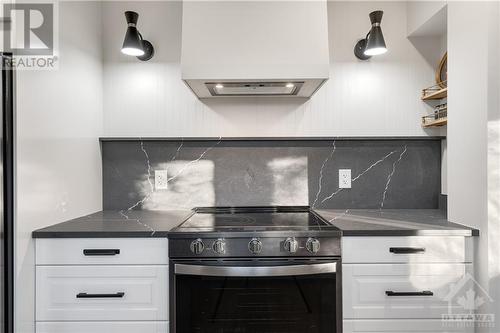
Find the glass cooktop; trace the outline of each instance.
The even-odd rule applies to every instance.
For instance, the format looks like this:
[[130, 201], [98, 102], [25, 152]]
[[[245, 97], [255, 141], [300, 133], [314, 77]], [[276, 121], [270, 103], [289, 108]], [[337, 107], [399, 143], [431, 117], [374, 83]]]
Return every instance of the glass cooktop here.
[[178, 227], [176, 231], [184, 231], [188, 232], [199, 231], [255, 231], [278, 230], [321, 230], [325, 228], [331, 229], [333, 226], [310, 210], [308, 206], [274, 206], [272, 207], [203, 207], [195, 208], [193, 215]]

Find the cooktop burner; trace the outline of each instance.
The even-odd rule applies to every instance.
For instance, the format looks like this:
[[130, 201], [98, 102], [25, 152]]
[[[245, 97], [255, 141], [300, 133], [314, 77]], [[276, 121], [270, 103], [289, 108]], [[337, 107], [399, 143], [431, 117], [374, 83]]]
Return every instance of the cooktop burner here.
[[321, 230], [322, 227], [330, 226], [329, 224], [314, 213], [310, 211], [309, 207], [301, 206], [282, 206], [278, 207], [202, 207], [194, 209], [194, 214], [178, 228], [187, 231], [229, 231], [287, 230]]
[[195, 208], [192, 215], [182, 224], [169, 233], [169, 255], [174, 258], [208, 257], [212, 258], [237, 257], [282, 257], [295, 256], [299, 257], [320, 256], [335, 256], [340, 255], [340, 230], [330, 224], [306, 206], [277, 206], [272, 207], [205, 207]]

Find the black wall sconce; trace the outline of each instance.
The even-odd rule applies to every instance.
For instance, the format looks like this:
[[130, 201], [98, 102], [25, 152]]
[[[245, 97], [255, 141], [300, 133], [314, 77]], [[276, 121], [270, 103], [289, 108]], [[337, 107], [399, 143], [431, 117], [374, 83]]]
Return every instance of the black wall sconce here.
[[361, 60], [366, 60], [370, 59], [373, 55], [379, 55], [387, 52], [386, 46], [380, 25], [382, 19], [383, 11], [374, 11], [369, 14], [372, 26], [370, 30], [364, 39], [359, 40], [356, 44], [354, 48], [354, 53], [357, 58]]
[[126, 20], [128, 25], [125, 37], [121, 51], [124, 54], [132, 56], [136, 56], [139, 60], [144, 61], [150, 60], [154, 54], [154, 49], [152, 44], [148, 41], [143, 39], [142, 36], [136, 27], [139, 15], [138, 13], [131, 11], [126, 11], [125, 14]]

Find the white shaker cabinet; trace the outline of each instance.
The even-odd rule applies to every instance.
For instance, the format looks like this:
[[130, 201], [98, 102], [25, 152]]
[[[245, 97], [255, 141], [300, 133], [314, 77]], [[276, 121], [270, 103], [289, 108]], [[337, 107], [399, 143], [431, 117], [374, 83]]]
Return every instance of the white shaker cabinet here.
[[53, 238], [36, 240], [36, 333], [45, 333], [167, 333], [169, 325], [169, 307], [168, 240], [164, 238]]
[[[432, 236], [372, 237], [342, 237], [343, 309], [343, 333], [363, 333], [394, 332], [429, 333], [474, 332], [474, 328], [464, 326], [459, 323], [451, 324], [441, 320], [442, 315], [448, 313], [449, 307], [446, 297], [452, 286], [463, 279], [473, 275], [472, 254], [472, 238], [452, 236], [436, 237]], [[457, 310], [457, 303], [450, 304], [452, 311]]]

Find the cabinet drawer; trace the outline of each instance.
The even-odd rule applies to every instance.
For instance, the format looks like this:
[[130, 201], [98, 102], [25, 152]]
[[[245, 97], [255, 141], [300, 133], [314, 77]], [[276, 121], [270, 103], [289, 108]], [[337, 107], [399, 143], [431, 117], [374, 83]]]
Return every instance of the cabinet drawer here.
[[400, 333], [404, 332], [413, 333], [473, 333], [475, 328], [467, 327], [460, 327], [460, 323], [450, 323], [449, 327], [439, 319], [431, 320], [426, 320], [421, 319], [417, 320], [343, 320], [343, 333], [381, 333], [385, 332]]
[[36, 322], [36, 333], [168, 333], [169, 329], [168, 322]]
[[[376, 264], [344, 264], [343, 269], [343, 313], [345, 319], [382, 319], [399, 318], [404, 319], [419, 318], [440, 319], [442, 315], [448, 313], [448, 302], [444, 299], [450, 291], [451, 285], [456, 283], [468, 273], [472, 273], [472, 264]], [[451, 306], [455, 314], [462, 310], [459, 305], [453, 302]], [[403, 293], [415, 293], [413, 294], [401, 294]]]
[[472, 262], [472, 237], [467, 237], [453, 236], [445, 237], [423, 236], [413, 236], [409, 237], [342, 237], [342, 254], [344, 263], [414, 263], [427, 262], [431, 263], [438, 262]]
[[140, 321], [145, 320], [164, 321], [168, 320], [168, 266], [36, 266], [36, 321], [87, 321], [132, 320]]
[[168, 265], [168, 240], [164, 238], [87, 238], [67, 239], [36, 239], [36, 265], [58, 265], [62, 264], [77, 265], [110, 265], [115, 264], [130, 265], [137, 264], [141, 265], [162, 264]]

